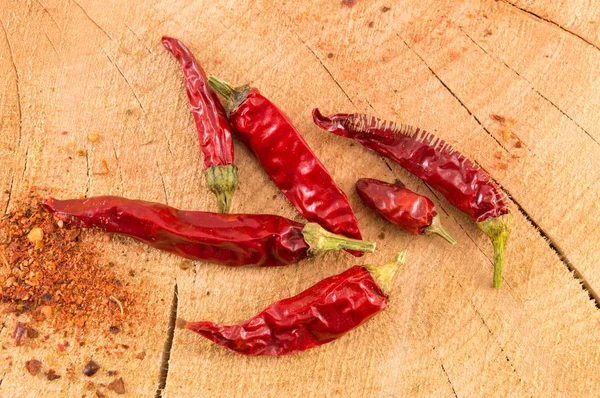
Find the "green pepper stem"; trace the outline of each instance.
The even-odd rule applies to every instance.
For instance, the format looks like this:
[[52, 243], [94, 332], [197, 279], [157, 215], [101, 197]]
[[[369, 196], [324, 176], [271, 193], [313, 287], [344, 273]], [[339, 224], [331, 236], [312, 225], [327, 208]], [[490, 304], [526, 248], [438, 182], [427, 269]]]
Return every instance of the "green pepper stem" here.
[[491, 239], [494, 251], [494, 264], [493, 287], [496, 288], [500, 287], [502, 280], [505, 248], [506, 242], [511, 232], [512, 216], [511, 214], [507, 214], [497, 217], [491, 217], [476, 224]]
[[334, 234], [326, 230], [316, 223], [307, 223], [302, 230], [302, 232], [304, 239], [309, 246], [309, 251], [310, 255], [317, 255], [323, 252], [333, 250], [339, 250], [344, 249], [371, 253], [375, 251], [376, 243], [372, 242], [348, 238], [344, 236]]
[[437, 234], [443, 238], [452, 245], [456, 244], [456, 240], [446, 231], [442, 225], [438, 213], [433, 218], [430, 226], [425, 229], [424, 234], [428, 235], [431, 234]]
[[399, 253], [394, 257], [392, 261], [380, 266], [377, 266], [369, 264], [365, 264], [364, 267], [370, 272], [374, 279], [381, 289], [384, 294], [389, 295], [392, 289], [392, 283], [395, 275], [400, 265], [405, 263], [407, 250]]
[[217, 92], [225, 101], [223, 105], [228, 115], [234, 112], [248, 96], [250, 89], [251, 88], [247, 85], [235, 88], [228, 83], [219, 79], [214, 76], [210, 76], [208, 79], [208, 83], [215, 92]]
[[231, 207], [232, 195], [236, 188], [238, 183], [237, 168], [234, 164], [230, 164], [225, 166], [210, 166], [205, 172], [208, 187], [210, 191], [214, 193], [217, 199], [218, 209], [219, 213], [228, 213]]

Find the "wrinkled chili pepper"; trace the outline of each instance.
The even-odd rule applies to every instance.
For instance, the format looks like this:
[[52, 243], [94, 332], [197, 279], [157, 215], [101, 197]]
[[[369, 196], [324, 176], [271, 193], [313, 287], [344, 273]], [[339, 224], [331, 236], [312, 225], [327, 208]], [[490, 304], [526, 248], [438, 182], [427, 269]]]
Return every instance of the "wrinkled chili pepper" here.
[[186, 89], [196, 127], [201, 149], [204, 157], [204, 167], [208, 188], [217, 196], [218, 211], [222, 213], [228, 213], [231, 205], [232, 195], [238, 184], [237, 168], [234, 164], [234, 149], [230, 125], [223, 107], [216, 93], [207, 83], [207, 77], [202, 67], [198, 64], [193, 55], [185, 45], [175, 38], [164, 36], [162, 40], [163, 45], [179, 61], [184, 75]]
[[509, 211], [507, 198], [486, 172], [442, 140], [423, 130], [403, 124], [397, 124], [366, 115], [356, 114], [337, 114], [326, 117], [321, 114], [317, 108], [313, 110], [313, 121], [322, 128], [335, 134], [354, 139], [367, 148], [391, 159], [442, 193], [449, 202], [473, 218], [479, 228], [490, 237], [494, 250], [494, 267], [493, 286], [498, 288], [501, 284], [506, 240], [510, 234], [512, 217]]
[[314, 223], [302, 224], [276, 215], [244, 214], [226, 214], [179, 210], [163, 204], [110, 196], [100, 196], [86, 199], [58, 200], [51, 198], [44, 199], [41, 203], [44, 208], [62, 220], [84, 228], [97, 227], [107, 232], [130, 236], [161, 250], [173, 253], [187, 258], [231, 266], [278, 266], [291, 264], [324, 251], [346, 249], [374, 252], [375, 243], [351, 239], [330, 233]]
[[[236, 89], [212, 76], [208, 82], [226, 101], [225, 106], [228, 112], [231, 125], [236, 134], [254, 154], [268, 175], [294, 206], [308, 221], [317, 223], [329, 231], [356, 239], [362, 239], [356, 218], [345, 194], [338, 186], [297, 130], [283, 112], [255, 88], [244, 87]], [[362, 253], [352, 253], [358, 256]]]
[[360, 197], [367, 207], [375, 211], [390, 222], [415, 235], [428, 235], [434, 233], [439, 235], [451, 244], [456, 244], [455, 240], [442, 226], [434, 204], [431, 200], [408, 189], [399, 181], [394, 184], [390, 184], [379, 180], [368, 178], [363, 178], [358, 180], [355, 186]]
[[296, 296], [276, 302], [257, 315], [240, 324], [229, 326], [219, 325], [209, 321], [189, 322], [178, 320], [178, 326], [192, 331], [236, 353], [252, 356], [268, 355], [279, 356], [300, 352], [332, 341], [364, 323], [381, 311], [387, 306], [392, 280], [400, 264], [404, 264], [406, 251], [397, 255], [392, 262], [379, 267], [370, 265], [355, 266], [337, 275], [326, 278]]

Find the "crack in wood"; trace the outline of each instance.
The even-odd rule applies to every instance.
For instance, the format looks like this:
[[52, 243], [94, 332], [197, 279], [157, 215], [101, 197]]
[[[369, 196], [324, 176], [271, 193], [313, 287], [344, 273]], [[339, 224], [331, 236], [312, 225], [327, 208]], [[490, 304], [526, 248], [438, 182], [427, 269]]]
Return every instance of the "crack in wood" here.
[[161, 398], [165, 390], [169, 371], [169, 363], [171, 355], [171, 351], [174, 339], [178, 308], [178, 286], [175, 282], [173, 297], [170, 312], [168, 329], [162, 356], [158, 386], [155, 394], [155, 398]]
[[102, 47], [100, 45], [100, 47], [102, 51], [109, 60], [112, 65], [113, 65], [124, 80], [142, 110], [143, 113], [146, 114], [146, 112], [140, 100], [129, 81], [125, 76], [119, 67]]
[[86, 187], [84, 195], [87, 198], [89, 194], [91, 182], [91, 177], [89, 161], [89, 156], [88, 151], [85, 152], [86, 166], [87, 180]]
[[137, 39], [151, 55], [155, 55], [154, 54], [144, 41], [139, 37], [127, 23], [125, 23], [125, 25], [127, 28]]
[[23, 122], [22, 113], [21, 100], [20, 85], [20, 81], [18, 71], [14, 60], [14, 56], [11, 44], [10, 43], [8, 35], [3, 22], [0, 18], [0, 25], [4, 33], [7, 45], [9, 50], [10, 60], [14, 70], [16, 82], [16, 89], [18, 109], [19, 123], [19, 132], [18, 147], [22, 146], [21, 145], [22, 137], [22, 120]]
[[572, 31], [565, 28], [560, 24], [549, 19], [543, 17], [531, 11], [517, 5], [506, 0], [501, 0], [505, 3], [517, 9], [538, 19], [548, 23], [557, 27], [567, 33], [576, 37], [597, 50], [600, 50], [600, 47], [582, 36]]
[[157, 160], [156, 163], [157, 168], [162, 184], [162, 186], [165, 198], [165, 202], [168, 206], [168, 195], [165, 182], [164, 177], [159, 164]]
[[44, 34], [51, 46], [56, 54], [60, 57], [60, 55], [57, 50], [55, 46], [51, 40], [46, 32], [44, 32]]
[[455, 389], [453, 384], [443, 364], [444, 363], [440, 363], [441, 368], [447, 379], [449, 383], [453, 393], [456, 398], [458, 398], [458, 396]]
[[[295, 30], [293, 32], [295, 35], [302, 43], [312, 54], [317, 60], [323, 68], [328, 74], [351, 104], [356, 108], [356, 106], [352, 99], [326, 66], [321, 59], [315, 52], [302, 38]], [[290, 20], [291, 24], [298, 28], [294, 21]]]
[[[570, 116], [565, 112], [557, 105], [535, 88], [533, 82], [532, 82], [523, 76], [516, 70], [509, 65], [503, 60], [499, 59], [492, 55], [487, 51], [465, 31], [458, 25], [458, 29], [475, 45], [480, 49], [493, 60], [501, 63], [506, 67], [513, 72], [523, 80], [529, 84], [531, 89], [538, 95], [571, 121], [591, 139], [598, 145], [600, 145], [600, 142], [576, 121]], [[530, 153], [531, 151], [528, 146], [526, 148]]]
[[95, 20], [91, 18], [87, 12], [77, 1], [73, 0], [70, 1], [75, 4], [84, 14], [98, 29], [112, 41], [114, 41], [114, 39], [98, 24]]
[[[543, 238], [558, 258], [571, 273], [574, 279], [578, 281], [581, 287], [587, 294], [590, 299], [599, 310], [600, 308], [600, 297], [595, 291], [579, 270], [570, 262], [565, 254], [551, 238], [545, 230], [541, 228], [539, 224], [533, 220], [517, 200], [489, 173], [479, 164], [473, 160], [473, 162], [489, 175], [491, 180], [502, 190], [517, 207], [518, 210]], [[484, 127], [467, 107], [437, 75], [420, 55], [413, 49], [409, 45], [400, 35], [396, 33], [397, 37], [419, 58], [442, 85], [476, 121], [498, 144], [502, 146], [496, 138]]]
[[409, 50], [415, 54], [423, 63], [427, 67], [430, 72], [439, 82], [459, 103], [476, 122], [488, 135], [493, 138], [500, 147], [504, 149], [507, 154], [509, 151], [500, 140], [497, 139], [482, 123], [479, 119], [463, 102], [450, 88], [439, 76], [429, 65], [421, 55], [409, 45], [407, 41], [403, 37], [396, 33], [397, 37], [407, 46]]
[[42, 8], [44, 12], [48, 14], [48, 15], [51, 19], [55, 25], [59, 30], [60, 31], [62, 31], [56, 21], [53, 17], [52, 15], [42, 3], [38, 0], [35, 1], [42, 7]]
[[27, 169], [28, 165], [29, 157], [28, 158], [29, 148], [27, 148], [26, 151], [24, 159], [25, 159], [24, 167], [22, 173], [21, 179], [24, 179]]

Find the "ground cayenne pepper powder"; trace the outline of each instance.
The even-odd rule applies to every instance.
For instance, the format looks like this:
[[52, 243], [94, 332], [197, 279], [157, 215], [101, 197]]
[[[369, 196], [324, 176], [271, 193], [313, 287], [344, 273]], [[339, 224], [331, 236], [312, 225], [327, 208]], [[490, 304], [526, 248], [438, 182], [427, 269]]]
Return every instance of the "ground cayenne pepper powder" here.
[[8, 305], [8, 311], [19, 314], [28, 313], [33, 321], [51, 322], [55, 327], [68, 329], [76, 327], [85, 330], [95, 327], [107, 331], [109, 326], [119, 326], [133, 313], [136, 297], [127, 277], [121, 278], [103, 260], [98, 249], [92, 243], [80, 241], [80, 231], [56, 219], [39, 206], [39, 198], [32, 195], [15, 207], [12, 212], [0, 216], [0, 301]]

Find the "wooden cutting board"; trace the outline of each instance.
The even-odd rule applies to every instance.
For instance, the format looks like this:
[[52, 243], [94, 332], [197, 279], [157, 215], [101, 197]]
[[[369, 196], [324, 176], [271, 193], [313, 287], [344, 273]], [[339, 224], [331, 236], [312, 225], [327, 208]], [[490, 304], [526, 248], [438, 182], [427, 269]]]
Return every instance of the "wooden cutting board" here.
[[[127, 334], [93, 340], [58, 355], [55, 334], [44, 345], [16, 347], [12, 336], [17, 317], [3, 314], [0, 396], [95, 396], [87, 382], [106, 383], [114, 379], [106, 371], [117, 370], [130, 396], [272, 397], [537, 396], [595, 396], [600, 386], [600, 318], [598, 292], [600, 285], [600, 178], [600, 3], [582, 0], [559, 4], [548, 0], [478, 1], [358, 1], [351, 7], [337, 0], [303, 3], [270, 1], [175, 1], [5, 0], [0, 12], [0, 209], [10, 209], [32, 184], [63, 198], [109, 194], [162, 202], [183, 209], [216, 210], [202, 174], [202, 161], [179, 67], [159, 43], [162, 34], [175, 36], [187, 44], [207, 71], [235, 84], [250, 82], [284, 110], [351, 200], [364, 236], [378, 242], [378, 251], [359, 260], [340, 252], [280, 269], [235, 269], [198, 262], [186, 271], [176, 266], [181, 260], [125, 238], [100, 243], [98, 235], [84, 234], [84, 239], [95, 240], [122, 273], [134, 269], [148, 316], [135, 320]], [[398, 274], [389, 307], [382, 314], [334, 343], [297, 355], [280, 358], [248, 358], [232, 354], [191, 333], [171, 328], [175, 317], [231, 323], [242, 321], [276, 300], [296, 294], [325, 277], [362, 262], [381, 263], [402, 248], [408, 250], [408, 261]], [[310, 120], [314, 106], [325, 112], [363, 112], [420, 126], [441, 137], [487, 170], [510, 197], [514, 219], [502, 289], [491, 289], [491, 244], [467, 217], [407, 172], [345, 139], [322, 132]], [[459, 243], [451, 247], [439, 238], [409, 236], [366, 210], [353, 190], [359, 177], [403, 180], [409, 187], [432, 198], [441, 211], [443, 223]], [[232, 212], [267, 212], [302, 220], [245, 148], [236, 141], [236, 157], [241, 184], [234, 197]], [[24, 362], [38, 357], [64, 374], [70, 365], [76, 374], [53, 381], [26, 373]], [[79, 372], [91, 356], [103, 367], [91, 380]], [[72, 156], [76, 149], [85, 149], [87, 156]], [[87, 137], [92, 133], [101, 138], [93, 144]]]

